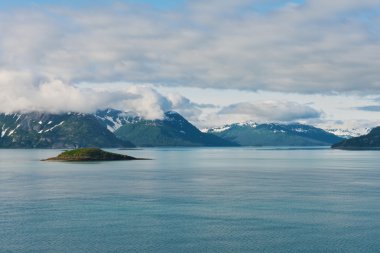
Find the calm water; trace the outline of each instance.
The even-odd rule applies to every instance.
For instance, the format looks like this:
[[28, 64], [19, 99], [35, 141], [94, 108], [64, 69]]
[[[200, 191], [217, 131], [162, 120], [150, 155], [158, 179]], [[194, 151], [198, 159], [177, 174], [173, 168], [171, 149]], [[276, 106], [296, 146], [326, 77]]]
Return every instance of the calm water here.
[[42, 162], [38, 160], [56, 155], [60, 150], [0, 150], [0, 252], [55, 252], [102, 252], [279, 252], [380, 252], [380, 152], [355, 152], [320, 149], [299, 150], [295, 149], [258, 149], [248, 148], [190, 149], [152, 149], [125, 151], [115, 150], [121, 153], [156, 159], [151, 161], [78, 163]]

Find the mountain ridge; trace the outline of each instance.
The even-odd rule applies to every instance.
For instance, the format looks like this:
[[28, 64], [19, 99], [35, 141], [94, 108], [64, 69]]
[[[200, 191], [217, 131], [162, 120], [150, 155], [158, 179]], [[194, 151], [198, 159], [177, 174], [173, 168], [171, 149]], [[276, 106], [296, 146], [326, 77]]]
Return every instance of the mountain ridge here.
[[108, 124], [108, 128], [116, 129], [113, 131], [117, 137], [123, 140], [128, 140], [138, 146], [147, 147], [189, 146], [238, 146], [237, 144], [213, 135], [202, 132], [178, 113], [173, 111], [168, 111], [164, 113], [163, 119], [148, 120], [138, 116], [129, 115], [117, 110], [108, 109], [105, 111], [99, 111], [95, 114], [104, 124]]
[[342, 140], [342, 138], [327, 132], [324, 130], [313, 126], [296, 123], [283, 124], [281, 123], [266, 123], [260, 124], [253, 121], [249, 121], [241, 123], [235, 123], [205, 130], [207, 133], [211, 133], [231, 141], [233, 141], [243, 146], [329, 146]]

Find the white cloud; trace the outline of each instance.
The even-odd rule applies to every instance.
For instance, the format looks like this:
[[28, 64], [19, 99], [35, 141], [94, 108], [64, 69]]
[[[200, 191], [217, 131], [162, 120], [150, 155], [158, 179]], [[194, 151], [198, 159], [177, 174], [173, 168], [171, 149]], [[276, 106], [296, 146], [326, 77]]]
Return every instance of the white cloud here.
[[157, 11], [136, 5], [115, 5], [91, 7], [79, 10], [67, 8], [39, 7], [24, 9], [17, 7], [0, 14], [0, 29], [2, 33], [0, 40], [0, 69], [11, 71], [28, 71], [38, 78], [62, 80], [66, 83], [75, 83], [81, 81], [111, 82], [116, 81], [145, 82], [174, 85], [308, 93], [347, 92], [351, 91], [372, 93], [380, 88], [380, 64], [376, 52], [380, 52], [380, 20], [377, 12], [370, 12], [380, 7], [379, 0], [347, 1], [308, 0], [304, 5], [288, 5], [278, 10], [265, 14], [254, 11], [254, 6], [261, 3], [257, 0], [247, 0], [231, 1], [227, 0], [211, 1], [194, 0], [189, 2], [185, 10]]
[[162, 118], [165, 112], [171, 110], [177, 111], [190, 120], [197, 121], [201, 113], [201, 108], [212, 107], [212, 105], [197, 104], [178, 94], [170, 93], [165, 96], [153, 88], [147, 85], [134, 85], [130, 84], [112, 88], [105, 85], [93, 87], [78, 87], [57, 79], [36, 79], [31, 73], [27, 72], [0, 71], [0, 88], [2, 91], [0, 94], [0, 112], [19, 112], [42, 111], [56, 113], [72, 111], [89, 113], [94, 112], [98, 109], [111, 108], [119, 109], [136, 113], [141, 116], [148, 119], [153, 119]]
[[24, 72], [0, 71], [0, 88], [2, 92], [0, 94], [0, 112], [32, 111], [43, 111], [56, 113], [69, 111], [82, 112], [90, 112], [119, 100], [131, 98], [131, 94], [116, 92], [98, 92], [92, 89], [81, 89], [57, 79], [47, 80], [49, 79], [37, 79], [32, 73]]
[[168, 93], [167, 96], [168, 100], [170, 101], [172, 110], [179, 112], [182, 115], [187, 119], [192, 122], [197, 123], [199, 122], [201, 117], [205, 110], [210, 109], [214, 109], [218, 108], [218, 106], [211, 104], [202, 104], [196, 103], [185, 97], [177, 93]]
[[[114, 100], [107, 105], [110, 107], [127, 111], [136, 112], [145, 118], [150, 119], [156, 119], [164, 117], [164, 112], [171, 109], [171, 103], [166, 97], [159, 93], [154, 89], [149, 87], [143, 86], [136, 86], [132, 85], [124, 88], [120, 88], [113, 90], [113, 93], [118, 93], [127, 94], [130, 96], [125, 99]], [[103, 88], [102, 92], [106, 92], [108, 90]]]

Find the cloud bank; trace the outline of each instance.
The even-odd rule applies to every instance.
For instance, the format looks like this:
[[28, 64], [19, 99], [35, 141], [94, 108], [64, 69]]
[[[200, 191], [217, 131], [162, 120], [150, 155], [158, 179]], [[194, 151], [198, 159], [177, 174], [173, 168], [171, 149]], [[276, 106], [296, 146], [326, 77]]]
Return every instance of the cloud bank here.
[[[380, 87], [380, 61], [376, 52], [380, 52], [380, 4], [378, 0], [347, 1], [307, 0], [302, 5], [290, 1], [273, 9], [259, 9], [268, 1], [256, 0], [192, 0], [177, 8], [169, 9], [158, 9], [144, 5], [102, 1], [100, 5], [91, 5], [81, 9], [72, 5], [36, 4], [27, 6], [15, 5], [0, 13], [0, 112], [39, 111], [60, 112], [67, 111], [92, 112], [97, 109], [112, 107], [128, 111], [134, 111], [147, 118], [160, 118], [166, 110], [176, 110], [198, 125], [221, 124], [247, 120], [268, 121], [300, 121], [317, 122], [326, 115], [308, 105], [284, 101], [248, 101], [219, 108], [213, 105], [196, 103], [179, 94], [162, 94], [153, 88], [156, 84], [160, 86], [274, 91], [283, 94], [332, 94], [355, 93], [361, 95], [376, 95]], [[376, 113], [378, 106], [356, 107], [350, 109]], [[105, 84], [114, 82], [137, 84], [113, 89]], [[93, 84], [104, 84], [100, 89], [98, 85], [81, 88], [78, 84], [83, 82]]]
[[21, 112], [40, 111], [53, 113], [70, 112], [75, 112], [92, 113], [99, 109], [114, 108], [135, 113], [147, 119], [155, 119], [162, 118], [165, 112], [171, 110], [177, 111], [189, 119], [196, 122], [203, 108], [213, 107], [213, 105], [198, 104], [191, 101], [187, 98], [175, 93], [171, 93], [164, 95], [160, 93], [155, 89], [146, 85], [134, 85], [130, 84], [122, 87], [108, 87], [104, 85], [100, 87], [79, 87], [62, 81], [57, 79], [54, 80], [36, 79], [32, 73], [26, 72], [12, 72], [0, 71], [0, 88], [2, 91], [0, 94], [0, 112], [10, 113], [15, 112]]
[[144, 6], [115, 3], [102, 6], [95, 5], [80, 9], [72, 7], [35, 5], [27, 8], [15, 7], [0, 13], [0, 70], [10, 72], [28, 72], [37, 80], [59, 80], [65, 83], [122, 81], [217, 88], [226, 88], [305, 93], [357, 92], [369, 93], [380, 90], [380, 62], [376, 52], [380, 52], [380, 21], [379, 12], [380, 4], [378, 0], [345, 1], [309, 0], [302, 4], [288, 4], [265, 13], [256, 10], [264, 1], [254, 0], [211, 0], [207, 1], [191, 0], [184, 7], [171, 10], [158, 10]]
[[121, 86], [107, 87], [107, 85], [84, 87], [72, 85], [59, 80], [36, 80], [32, 73], [22, 72], [8, 72], [0, 71], [0, 89], [7, 92], [0, 92], [0, 112], [14, 112], [41, 111], [54, 113], [69, 112], [69, 111], [91, 113], [98, 109], [115, 108], [128, 112], [132, 112], [148, 119], [162, 118], [165, 112], [171, 110], [176, 111], [195, 124], [202, 126], [219, 125], [229, 122], [240, 122], [248, 120], [254, 120], [262, 122], [307, 120], [312, 119], [318, 119], [322, 116], [321, 112], [309, 106], [287, 101], [260, 101], [252, 103], [244, 102], [222, 107], [210, 104], [199, 104], [177, 93], [162, 94], [151, 86], [135, 85], [131, 84]]

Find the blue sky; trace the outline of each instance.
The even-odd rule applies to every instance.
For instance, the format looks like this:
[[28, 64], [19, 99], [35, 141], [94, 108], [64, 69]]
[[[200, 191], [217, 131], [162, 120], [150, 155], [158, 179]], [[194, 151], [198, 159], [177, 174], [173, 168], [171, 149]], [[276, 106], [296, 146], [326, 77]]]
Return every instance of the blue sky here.
[[[49, 0], [3, 0], [1, 4], [3, 6], [11, 7], [28, 6], [52, 5], [57, 6], [57, 5], [64, 6], [68, 6], [76, 8], [86, 7], [90, 6], [99, 5], [106, 5], [110, 4], [110, 0], [53, 0], [55, 1]], [[136, 4], [148, 4], [161, 9], [166, 9], [175, 8], [185, 3], [185, 0], [167, 0], [163, 1], [155, 0], [122, 0], [117, 2], [122, 2]]]
[[[103, 0], [0, 0], [0, 7], [5, 8], [10, 7], [14, 8], [15, 7], [42, 6], [65, 6], [74, 8], [78, 8], [98, 6], [105, 6], [109, 5], [113, 3], [124, 3], [131, 4], [140, 5], [144, 6], [149, 5], [161, 10], [179, 9], [183, 8], [187, 5], [191, 4], [191, 1], [187, 0], [119, 0], [115, 1]], [[296, 4], [298, 5], [307, 4], [308, 2], [304, 0], [259, 0], [247, 4], [247, 6], [251, 6], [252, 9], [260, 13], [266, 14], [272, 11], [278, 10], [290, 4]], [[379, 14], [380, 8], [374, 8], [365, 12], [361, 12], [360, 15], [363, 19], [368, 19], [366, 18], [376, 16]]]
[[[43, 5], [55, 5], [68, 6], [76, 8], [79, 8], [87, 6], [102, 5], [106, 5], [111, 4], [109, 0], [50, 0], [3, 0], [1, 4], [2, 6], [15, 7], [32, 5], [36, 6]], [[142, 5], [143, 4], [147, 4], [155, 7], [161, 9], [165, 9], [180, 8], [184, 6], [187, 2], [186, 0], [120, 0], [117, 2], [122, 2]], [[268, 0], [266, 1], [260, 1], [257, 3], [255, 3], [253, 8], [257, 11], [262, 13], [266, 13], [280, 8], [290, 3], [299, 4], [304, 3], [304, 0]]]
[[[378, 54], [380, 50], [380, 2], [376, 0], [303, 0], [194, 0], [190, 1], [126, 0], [115, 1], [97, 0], [88, 1], [0, 0], [0, 8], [7, 11], [0, 12], [0, 55], [0, 108], [4, 111], [27, 110], [59, 110], [91, 111], [98, 107], [113, 106], [126, 110], [137, 110], [143, 116], [158, 117], [167, 109], [178, 110], [198, 125], [221, 124], [232, 121], [254, 120], [259, 121], [277, 121], [285, 118], [291, 121], [303, 121], [321, 126], [362, 127], [380, 125], [380, 62]], [[223, 115], [224, 108], [228, 108], [229, 115]], [[268, 114], [254, 114], [256, 109]], [[279, 112], [289, 117], [275, 117]]]

